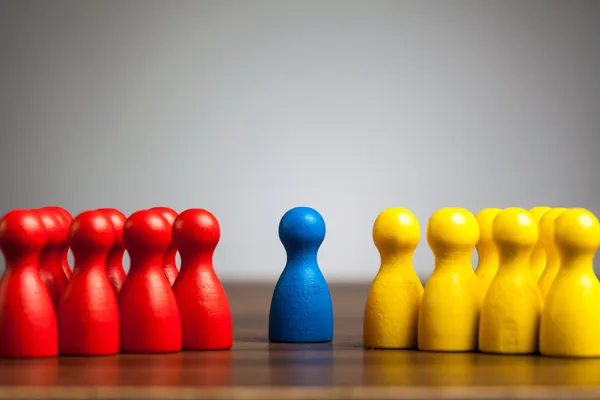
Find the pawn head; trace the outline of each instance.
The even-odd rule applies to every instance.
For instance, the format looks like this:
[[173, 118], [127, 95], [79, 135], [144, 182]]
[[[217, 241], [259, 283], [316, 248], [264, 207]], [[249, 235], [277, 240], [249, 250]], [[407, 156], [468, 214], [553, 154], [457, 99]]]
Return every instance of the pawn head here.
[[531, 214], [523, 208], [511, 207], [503, 210], [495, 217], [493, 224], [493, 236], [496, 243], [499, 248], [532, 248], [538, 242], [538, 224]]
[[154, 207], [149, 210], [159, 211], [162, 214], [164, 218], [166, 218], [169, 223], [169, 224], [173, 225], [178, 215], [176, 211], [168, 207]]
[[539, 225], [539, 238], [543, 244], [544, 248], [549, 249], [554, 247], [554, 241], [555, 221], [562, 213], [566, 211], [566, 208], [551, 208], [540, 218]]
[[286, 212], [280, 220], [279, 229], [279, 237], [284, 247], [288, 249], [310, 248], [317, 249], [322, 243], [325, 237], [326, 232], [326, 228], [324, 220], [320, 213], [314, 209], [309, 207], [296, 207]]
[[414, 251], [420, 240], [420, 226], [418, 220], [412, 212], [404, 208], [388, 208], [379, 214], [374, 223], [372, 233], [374, 244], [380, 253], [389, 253], [399, 251]]
[[427, 241], [434, 254], [450, 253], [455, 252], [465, 252], [472, 251], [479, 240], [479, 227], [475, 216], [467, 210], [462, 208], [443, 208], [438, 210], [430, 217], [427, 227]]
[[72, 220], [72, 218], [67, 217], [67, 215], [59, 211], [53, 210], [51, 210], [53, 214], [57, 217], [62, 227], [66, 233], [66, 237], [68, 238], [68, 234]]
[[0, 247], [5, 254], [14, 250], [19, 251], [29, 250], [32, 251], [40, 251], [44, 246], [46, 242], [46, 231], [42, 222], [35, 211], [23, 209], [16, 209], [6, 213], [0, 221]]
[[537, 223], [539, 224], [539, 222], [542, 217], [546, 212], [550, 210], [550, 207], [546, 206], [537, 206], [530, 209], [529, 212], [536, 222]]
[[123, 246], [123, 238], [122, 240], [123, 227], [126, 220], [126, 216], [120, 211], [114, 208], [102, 208], [97, 210], [102, 213], [108, 218], [109, 218], [112, 224], [115, 231], [115, 240], [114, 244], [118, 246]]
[[215, 216], [205, 209], [195, 208], [197, 209], [189, 209], [184, 211], [178, 215], [173, 224], [173, 244], [180, 252], [184, 254], [191, 251], [201, 251], [214, 250], [219, 242], [220, 236], [220, 226]]
[[69, 232], [69, 244], [75, 254], [81, 250], [86, 251], [92, 248], [96, 250], [107, 250], [111, 248], [115, 239], [115, 230], [110, 218], [106, 216], [103, 212], [96, 210], [87, 210], [76, 216], [72, 223]]
[[152, 210], [139, 210], [130, 215], [125, 222], [123, 228], [123, 243], [128, 252], [135, 255], [139, 253], [143, 253], [148, 251], [165, 252], [171, 242], [172, 236], [172, 227], [160, 212]]
[[35, 210], [36, 214], [43, 224], [47, 234], [46, 239], [46, 246], [62, 246], [68, 241], [69, 228], [64, 221], [64, 215], [58, 213], [49, 208], [41, 208]]
[[493, 240], [493, 224], [495, 217], [502, 211], [498, 208], [484, 208], [478, 212], [475, 216], [479, 227], [479, 238], [476, 247], [479, 248], [482, 246], [488, 246], [494, 243]]
[[66, 220], [68, 225], [73, 221], [73, 218], [70, 212], [64, 208], [59, 206], [46, 206], [48, 207], [43, 207], [51, 210], [57, 214], [59, 214], [63, 216], [64, 220]]
[[580, 208], [566, 210], [556, 219], [554, 231], [556, 247], [562, 252], [595, 253], [600, 245], [600, 224], [596, 216], [588, 210]]

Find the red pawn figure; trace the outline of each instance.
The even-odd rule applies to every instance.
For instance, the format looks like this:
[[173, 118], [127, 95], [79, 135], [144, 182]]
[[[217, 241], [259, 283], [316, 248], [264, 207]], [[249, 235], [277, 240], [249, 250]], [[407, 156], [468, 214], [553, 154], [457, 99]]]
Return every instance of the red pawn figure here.
[[65, 248], [68, 248], [68, 229], [55, 214], [50, 208], [42, 208], [35, 211], [47, 231], [46, 243], [41, 252], [38, 263], [40, 276], [46, 285], [50, 293], [54, 306], [56, 307], [68, 283], [68, 279], [63, 270], [62, 259]]
[[[163, 266], [164, 272], [171, 286], [173, 285], [178, 275], [178, 270], [176, 265], [176, 261], [177, 249], [173, 244], [173, 242], [171, 242], [164, 255], [163, 262]], [[174, 222], [177, 217], [177, 212], [170, 208], [166, 207], [155, 207], [150, 210], [159, 211], [165, 218], [169, 223], [172, 226]]]
[[46, 241], [45, 228], [35, 212], [27, 210], [13, 210], [5, 215], [0, 222], [0, 248], [6, 260], [6, 269], [0, 283], [0, 357], [10, 357], [27, 358], [56, 356], [58, 348], [56, 317], [50, 294], [39, 273], [38, 266], [39, 255]]
[[163, 271], [162, 262], [164, 253], [171, 242], [172, 230], [170, 225], [159, 211], [143, 210], [134, 213], [126, 220], [123, 231], [123, 241], [130, 257], [130, 269], [118, 297], [121, 329], [121, 351], [129, 353], [153, 353], [176, 352], [181, 349], [181, 325], [180, 314], [173, 291]]
[[106, 273], [105, 267], [107, 255], [114, 242], [115, 231], [111, 220], [99, 211], [84, 211], [73, 220], [69, 234], [69, 243], [74, 255], [74, 268], [73, 275], [58, 306], [57, 315], [59, 331], [59, 355], [83, 355], [87, 356], [116, 354], [119, 350], [119, 320], [117, 299]]
[[217, 219], [209, 212], [202, 209], [190, 209], [181, 213], [176, 220], [173, 227], [173, 240], [180, 253], [181, 259], [181, 267], [179, 276], [173, 287], [180, 309], [182, 324], [182, 346], [184, 350], [208, 350], [229, 349], [232, 345], [232, 321], [228, 299], [226, 293], [213, 268], [212, 257], [220, 237], [220, 229]]
[[[61, 207], [57, 206], [49, 206], [44, 208], [51, 209], [55, 214], [61, 221], [68, 233], [73, 219], [72, 215], [65, 209]], [[70, 279], [72, 275], [72, 271], [68, 259], [68, 253], [69, 249], [67, 244], [63, 250], [62, 261], [62, 268], [67, 278]]]
[[113, 208], [104, 208], [97, 210], [102, 212], [111, 220], [115, 230], [115, 239], [112, 247], [108, 255], [106, 263], [106, 270], [108, 278], [114, 290], [116, 295], [118, 295], [120, 291], [126, 276], [123, 266], [123, 256], [125, 250], [122, 239], [122, 233], [124, 224], [126, 219], [125, 215], [118, 210]]
[[[61, 259], [61, 268], [67, 279], [68, 280], [72, 276], [72, 272], [68, 260], [68, 253], [69, 249], [68, 242], [68, 237], [63, 244], [61, 251], [62, 252]], [[49, 208], [54, 214], [58, 218], [62, 228], [68, 233], [72, 219], [72, 218], [68, 212], [64, 213], [57, 209]]]

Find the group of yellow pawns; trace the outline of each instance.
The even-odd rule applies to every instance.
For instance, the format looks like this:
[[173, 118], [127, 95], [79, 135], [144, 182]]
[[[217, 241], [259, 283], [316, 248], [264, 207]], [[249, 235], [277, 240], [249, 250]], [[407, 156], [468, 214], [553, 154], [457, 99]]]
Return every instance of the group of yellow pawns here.
[[[593, 270], [593, 260], [600, 243], [600, 224], [594, 214], [583, 208], [560, 208], [536, 207], [530, 210], [519, 208], [487, 208], [474, 215], [467, 210], [459, 208], [444, 208], [437, 211], [429, 219], [426, 230], [427, 242], [435, 258], [435, 267], [424, 288], [413, 267], [412, 258], [421, 236], [420, 225], [411, 211], [401, 208], [388, 208], [378, 216], [373, 227], [373, 240], [381, 256], [381, 266], [371, 286], [365, 309], [363, 342], [366, 348], [411, 349], [452, 352], [475, 351], [504, 354], [534, 354], [562, 357], [600, 357], [600, 284]], [[478, 255], [477, 268], [473, 269], [471, 259], [474, 249]]]

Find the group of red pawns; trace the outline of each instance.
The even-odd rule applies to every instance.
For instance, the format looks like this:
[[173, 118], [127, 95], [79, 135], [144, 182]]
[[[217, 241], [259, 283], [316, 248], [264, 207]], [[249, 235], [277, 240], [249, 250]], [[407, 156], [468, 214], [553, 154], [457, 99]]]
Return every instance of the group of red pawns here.
[[[35, 209], [15, 209], [5, 214], [0, 221], [0, 247], [6, 262], [6, 269], [0, 281], [0, 357], [22, 358], [62, 356], [94, 356], [124, 353], [163, 353], [184, 350], [210, 350], [229, 349], [232, 345], [232, 320], [227, 296], [213, 268], [212, 257], [220, 237], [219, 223], [211, 212], [198, 208], [186, 210], [179, 214], [170, 208], [160, 207], [137, 211], [127, 217], [115, 208], [87, 210], [73, 218], [66, 209], [54, 206]], [[123, 267], [123, 257], [126, 250], [130, 259], [130, 268], [127, 275]], [[74, 264], [71, 270], [68, 259], [69, 248], [73, 254]], [[179, 271], [176, 265], [177, 251], [182, 259]]]

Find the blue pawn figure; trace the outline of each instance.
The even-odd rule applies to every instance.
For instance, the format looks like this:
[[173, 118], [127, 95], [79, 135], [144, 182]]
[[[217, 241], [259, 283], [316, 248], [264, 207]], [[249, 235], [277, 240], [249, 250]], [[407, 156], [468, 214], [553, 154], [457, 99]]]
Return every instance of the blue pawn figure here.
[[332, 342], [333, 338], [333, 308], [328, 285], [317, 264], [317, 252], [324, 239], [326, 231], [325, 223], [321, 215], [314, 209], [307, 207], [297, 207], [286, 212], [279, 223], [279, 237], [287, 253], [287, 261], [284, 269], [275, 287], [271, 304], [269, 320], [269, 338], [271, 342], [305, 343]]

